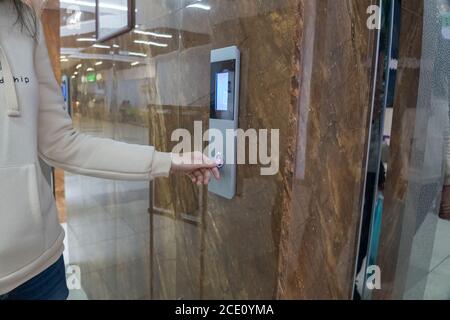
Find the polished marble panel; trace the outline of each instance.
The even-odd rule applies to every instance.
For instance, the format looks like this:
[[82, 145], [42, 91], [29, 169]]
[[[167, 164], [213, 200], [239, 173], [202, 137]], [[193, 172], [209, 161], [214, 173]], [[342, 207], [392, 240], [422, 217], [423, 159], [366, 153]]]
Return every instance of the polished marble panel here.
[[[161, 146], [174, 128], [181, 127], [193, 131], [193, 121], [203, 120], [203, 130], [208, 128], [210, 93], [210, 50], [235, 44], [240, 48], [242, 56], [240, 111], [239, 127], [245, 129], [252, 128], [281, 129], [281, 141], [288, 141], [295, 134], [293, 128], [292, 81], [295, 81], [299, 17], [299, 1], [267, 1], [263, 3], [252, 1], [231, 2], [227, 1], [207, 1], [212, 10], [202, 10], [186, 6], [178, 12], [166, 18], [181, 26], [181, 40], [179, 52], [162, 58], [156, 57], [156, 70], [166, 74], [157, 74], [157, 85], [163, 88], [177, 84], [179, 89], [172, 99], [177, 102], [176, 106], [162, 106], [158, 114], [159, 121], [149, 121], [163, 127], [153, 131], [160, 136], [163, 131]], [[167, 211], [174, 218], [176, 247], [175, 293], [177, 298], [253, 298], [258, 299], [275, 297], [277, 273], [279, 226], [285, 190], [290, 188], [284, 181], [289, 172], [285, 167], [287, 144], [281, 143], [281, 169], [277, 176], [259, 177], [259, 166], [242, 165], [238, 169], [238, 197], [229, 201], [207, 193], [206, 189], [193, 187], [188, 180], [173, 178], [163, 187], [164, 182], [156, 182], [154, 186], [154, 215]], [[167, 78], [167, 66], [178, 71]], [[158, 297], [160, 292], [153, 292]]]
[[301, 47], [301, 61], [302, 83], [299, 88], [298, 137], [292, 190], [282, 221], [282, 230], [278, 298], [335, 299], [348, 299], [352, 297], [352, 287], [357, 249], [362, 201], [361, 192], [364, 183], [370, 109], [372, 66], [374, 62], [374, 50], [376, 31], [369, 30], [366, 25], [366, 9], [374, 1], [304, 1], [303, 28], [303, 41]]

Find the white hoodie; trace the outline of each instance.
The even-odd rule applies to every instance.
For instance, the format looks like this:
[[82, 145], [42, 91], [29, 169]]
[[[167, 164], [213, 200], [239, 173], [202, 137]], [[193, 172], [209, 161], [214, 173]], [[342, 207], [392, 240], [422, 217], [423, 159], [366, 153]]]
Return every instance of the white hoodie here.
[[169, 174], [171, 163], [171, 154], [156, 152], [153, 147], [132, 145], [105, 139], [96, 138], [81, 134], [74, 130], [69, 116], [63, 109], [64, 103], [52, 70], [41, 25], [39, 26], [38, 41], [23, 33], [20, 26], [16, 24], [16, 16], [8, 2], [0, 1], [0, 61], [1, 65], [0, 78], [0, 295], [9, 292], [40, 273], [57, 261], [62, 254], [64, 233], [58, 221], [56, 208], [50, 187], [44, 178], [39, 166], [38, 156], [49, 164], [74, 173], [112, 179], [135, 180], [144, 180]]

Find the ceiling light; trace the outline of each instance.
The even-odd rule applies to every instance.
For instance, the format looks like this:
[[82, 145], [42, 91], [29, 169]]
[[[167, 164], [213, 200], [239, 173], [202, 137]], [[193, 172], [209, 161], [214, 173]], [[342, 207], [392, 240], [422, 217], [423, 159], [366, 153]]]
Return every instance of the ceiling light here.
[[139, 64], [139, 62], [135, 62], [131, 63], [131, 66], [135, 66]]
[[204, 10], [210, 10], [211, 8], [211, 6], [204, 4], [200, 3], [196, 3], [194, 4], [188, 5], [187, 8], [196, 8]]
[[105, 45], [95, 44], [91, 47], [106, 49], [110, 49], [112, 47]]
[[153, 32], [146, 31], [140, 30], [134, 30], [133, 32], [137, 34], [147, 35], [155, 37], [164, 38], [171, 38], [174, 37], [170, 34], [164, 34]]
[[77, 38], [76, 41], [79, 42], [96, 42], [96, 39], [94, 38]]
[[141, 57], [147, 57], [147, 54], [136, 52], [130, 52], [124, 51], [120, 51], [119, 54], [122, 55], [136, 56]]
[[103, 64], [103, 61], [98, 61], [100, 62], [96, 62], [95, 65], [98, 66]]
[[141, 40], [135, 40], [133, 41], [137, 44], [142, 44], [154, 46], [162, 47], [166, 47], [169, 45], [167, 44], [161, 43], [149, 41]]
[[82, 64], [78, 64], [76, 67], [76, 69], [80, 69], [82, 66]]
[[87, 68], [87, 70], [85, 71], [90, 72], [95, 71], [94, 68]]

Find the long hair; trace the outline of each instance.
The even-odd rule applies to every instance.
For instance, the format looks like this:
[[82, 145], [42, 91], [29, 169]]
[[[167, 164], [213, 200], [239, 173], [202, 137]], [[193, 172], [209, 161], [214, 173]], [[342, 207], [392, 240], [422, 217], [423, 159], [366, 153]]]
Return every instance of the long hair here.
[[[21, 30], [26, 33], [34, 39], [37, 40], [37, 31], [38, 29], [36, 12], [31, 6], [21, 0], [5, 0], [11, 3], [16, 12], [17, 18], [15, 24], [20, 26]], [[4, 1], [4, 0], [0, 0], [0, 1]]]

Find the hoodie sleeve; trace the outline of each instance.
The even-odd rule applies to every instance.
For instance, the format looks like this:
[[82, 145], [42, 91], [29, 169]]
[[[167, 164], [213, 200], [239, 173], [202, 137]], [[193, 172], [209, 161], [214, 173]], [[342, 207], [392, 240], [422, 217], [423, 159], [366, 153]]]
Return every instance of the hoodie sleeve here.
[[64, 101], [58, 84], [54, 76], [49, 57], [42, 25], [39, 23], [39, 36], [34, 55], [36, 72], [39, 84], [39, 99], [38, 147], [41, 158], [50, 165], [73, 173], [109, 179], [128, 180], [145, 180], [168, 175], [171, 167], [171, 154], [156, 151], [154, 147], [128, 144], [108, 139], [97, 138], [77, 132], [73, 127], [71, 118], [64, 109]]

